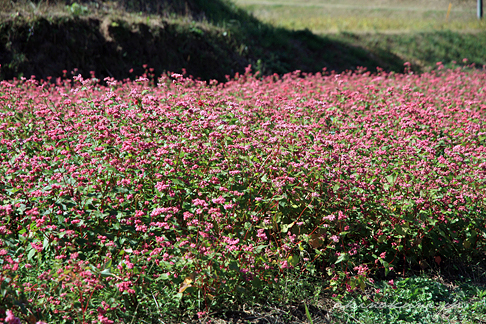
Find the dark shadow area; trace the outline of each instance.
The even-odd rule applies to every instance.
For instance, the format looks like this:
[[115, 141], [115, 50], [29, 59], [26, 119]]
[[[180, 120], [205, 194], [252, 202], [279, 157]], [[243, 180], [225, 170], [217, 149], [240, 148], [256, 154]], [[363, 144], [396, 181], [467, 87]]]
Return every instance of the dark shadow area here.
[[[158, 23], [150, 23], [150, 17], [143, 23], [131, 21], [122, 17], [94, 14], [66, 16], [34, 17], [16, 16], [0, 22], [0, 77], [5, 80], [21, 76], [28, 77], [34, 74], [37, 78], [58, 77], [63, 75], [63, 70], [72, 71], [76, 68], [77, 72], [88, 78], [92, 70], [99, 79], [109, 76], [117, 79], [132, 78], [145, 72], [143, 65], [154, 69], [153, 73], [156, 77], [166, 71], [179, 72], [185, 69], [189, 75], [206, 80], [215, 79], [222, 81], [238, 72], [242, 73], [250, 63], [254, 72], [258, 71], [263, 74], [282, 74], [298, 70], [305, 72], [319, 72], [324, 68], [339, 72], [364, 67], [372, 71], [379, 67], [389, 71], [402, 72], [404, 61], [390, 52], [383, 50], [373, 52], [334, 38], [316, 35], [309, 31], [291, 31], [270, 26], [261, 22], [229, 2], [218, 0], [209, 1], [195, 0], [189, 1], [121, 0], [116, 3], [128, 11], [143, 9], [144, 13], [159, 14], [166, 19], [157, 19]], [[98, 1], [98, 8], [104, 2]]]
[[[214, 319], [216, 323], [227, 324], [255, 324], [278, 323], [309, 323], [305, 308], [306, 307], [313, 322], [318, 323], [329, 323], [329, 313], [325, 310], [312, 305], [305, 305], [301, 303], [292, 303], [287, 305], [272, 305], [262, 306], [257, 309], [254, 309], [251, 313], [237, 310], [230, 310], [212, 314], [212, 319]], [[198, 320], [194, 319], [194, 323]]]

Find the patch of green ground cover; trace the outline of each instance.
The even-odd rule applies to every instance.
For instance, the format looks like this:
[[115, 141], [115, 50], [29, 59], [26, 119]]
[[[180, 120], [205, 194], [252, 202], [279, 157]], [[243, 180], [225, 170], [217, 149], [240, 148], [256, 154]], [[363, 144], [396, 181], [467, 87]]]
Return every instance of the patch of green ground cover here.
[[396, 280], [393, 284], [382, 282], [375, 285], [376, 293], [368, 295], [347, 296], [339, 301], [334, 307], [332, 313], [335, 318], [348, 322], [353, 320], [363, 323], [476, 323], [486, 317], [486, 288], [477, 286], [466, 282], [455, 287], [451, 287], [432, 279], [422, 276]]
[[[426, 271], [411, 272], [404, 277], [391, 281], [387, 279], [379, 279], [364, 292], [346, 293], [334, 297], [329, 289], [329, 282], [308, 274], [303, 277], [297, 272], [289, 272], [281, 283], [270, 290], [261, 290], [255, 294], [253, 299], [242, 300], [234, 311], [209, 314], [206, 319], [221, 323], [230, 323], [236, 318], [241, 319], [243, 323], [260, 323], [264, 322], [279, 323], [401, 323], [478, 323], [486, 317], [486, 289], [484, 268], [473, 269], [461, 267], [459, 269], [453, 261], [440, 267], [436, 265]], [[463, 271], [467, 271], [467, 277], [458, 274]], [[266, 295], [266, 300], [256, 297]], [[304, 310], [307, 306], [309, 310], [309, 314]]]
[[[308, 274], [302, 276], [297, 272], [288, 272], [280, 284], [270, 289], [263, 287], [237, 302], [229, 300], [230, 310], [213, 312], [201, 319], [201, 323], [296, 323], [399, 323], [478, 323], [486, 317], [486, 289], [484, 274], [477, 273], [481, 278], [472, 276], [467, 278], [462, 277], [452, 278], [445, 273], [441, 274], [441, 270], [454, 265], [449, 265], [423, 271], [392, 281], [379, 279], [364, 292], [346, 293], [334, 297], [329, 289], [329, 282]], [[308, 314], [304, 308], [308, 308]]]
[[468, 65], [473, 63], [480, 68], [486, 64], [486, 48], [483, 43], [486, 38], [486, 31], [474, 33], [465, 33], [454, 31], [430, 31], [428, 32], [418, 32], [398, 34], [363, 34], [341, 33], [337, 37], [350, 43], [355, 43], [360, 45], [372, 52], [391, 53], [409, 62], [420, 70], [426, 70], [431, 68], [438, 62], [442, 62], [445, 66], [450, 68], [463, 63], [463, 59], [467, 59]]

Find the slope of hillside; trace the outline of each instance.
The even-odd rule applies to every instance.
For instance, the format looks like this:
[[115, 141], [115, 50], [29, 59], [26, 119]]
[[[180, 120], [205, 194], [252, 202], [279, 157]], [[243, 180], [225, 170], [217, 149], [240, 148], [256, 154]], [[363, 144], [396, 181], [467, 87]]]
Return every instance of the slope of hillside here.
[[164, 71], [181, 72], [183, 68], [191, 75], [207, 80], [212, 79], [225, 80], [225, 76], [244, 71], [245, 67], [252, 64], [254, 69], [266, 74], [283, 73], [295, 70], [314, 72], [324, 69], [341, 71], [363, 66], [373, 70], [377, 65], [390, 70], [402, 70], [402, 59], [388, 53], [374, 53], [357, 46], [327, 37], [317, 36], [308, 31], [292, 31], [276, 28], [260, 22], [232, 4], [224, 1], [213, 1], [209, 4], [202, 1], [186, 1], [184, 7], [178, 2], [165, 1], [164, 11], [150, 9], [148, 2], [137, 7], [147, 10], [135, 13], [132, 6], [119, 5], [110, 7], [102, 3], [97, 6], [74, 3], [70, 5], [58, 4], [48, 6], [44, 3], [4, 8], [0, 24], [0, 78], [7, 79], [22, 76], [29, 77], [34, 74], [39, 78], [63, 76], [63, 69], [88, 76], [93, 70], [98, 78], [109, 76], [120, 79], [144, 73], [144, 65], [154, 69], [154, 74], [159, 75]]
[[0, 2], [0, 79], [34, 75], [38, 78], [56, 77], [80, 73], [86, 77], [93, 71], [98, 78], [112, 77], [120, 79], [141, 75], [146, 71], [154, 76], [158, 76], [167, 71], [180, 73], [184, 71], [189, 75], [205, 80], [216, 79], [223, 82], [227, 75], [234, 76], [237, 72], [242, 73], [248, 65], [263, 74], [281, 74], [297, 70], [305, 72], [317, 72], [325, 69], [339, 72], [364, 67], [372, 71], [379, 67], [389, 71], [403, 72], [405, 62], [411, 62], [413, 71], [423, 71], [434, 67], [437, 60], [447, 64], [454, 60], [461, 62], [464, 57], [479, 67], [486, 63], [486, 32], [435, 31], [417, 32], [401, 35], [373, 33], [369, 34], [342, 33], [317, 35], [308, 30], [291, 30], [274, 26], [259, 20], [233, 3], [225, 0], [207, 1], [196, 0], [186, 1], [122, 0], [114, 2], [99, 1], [89, 3], [66, 1], [52, 2]]

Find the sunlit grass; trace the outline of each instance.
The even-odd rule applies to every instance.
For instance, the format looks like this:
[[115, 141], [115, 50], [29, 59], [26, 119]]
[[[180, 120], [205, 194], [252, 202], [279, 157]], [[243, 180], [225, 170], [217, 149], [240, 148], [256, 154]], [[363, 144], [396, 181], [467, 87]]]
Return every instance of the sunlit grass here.
[[434, 6], [426, 6], [412, 2], [402, 3], [404, 2], [389, 1], [385, 3], [375, 3], [371, 1], [360, 2], [359, 4], [342, 2], [338, 3], [333, 3], [329, 1], [268, 1], [258, 3], [254, 1], [237, 0], [235, 3], [250, 12], [258, 18], [275, 26], [297, 30], [306, 29], [319, 33], [339, 32], [343, 31], [354, 32], [402, 32], [436, 30], [460, 30], [469, 31], [486, 29], [486, 22], [477, 20], [476, 13], [476, 7], [471, 3], [451, 5], [451, 9], [448, 16], [448, 3], [436, 1]]

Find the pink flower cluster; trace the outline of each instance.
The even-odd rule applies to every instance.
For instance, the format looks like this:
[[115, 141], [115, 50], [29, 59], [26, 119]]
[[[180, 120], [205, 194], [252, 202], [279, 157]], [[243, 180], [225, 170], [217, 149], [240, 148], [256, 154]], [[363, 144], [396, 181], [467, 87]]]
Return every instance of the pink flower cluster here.
[[[67, 294], [73, 304], [79, 300], [94, 308], [88, 299], [118, 293], [130, 296], [139, 292], [166, 289], [177, 295], [180, 282], [196, 273], [186, 294], [195, 289], [216, 295], [222, 287], [231, 290], [242, 282], [257, 279], [272, 285], [283, 269], [304, 266], [304, 258], [298, 258], [300, 247], [306, 249], [305, 259], [321, 265], [342, 265], [364, 276], [396, 259], [411, 258], [429, 248], [428, 254], [458, 251], [484, 248], [486, 185], [486, 98], [483, 90], [486, 79], [484, 71], [440, 70], [420, 75], [385, 73], [304, 74], [297, 71], [283, 76], [254, 77], [249, 71], [223, 84], [163, 76], [151, 87], [147, 78], [121, 82], [107, 79], [108, 86], [99, 85], [95, 79], [58, 80], [55, 85], [29, 78], [0, 83], [0, 257], [3, 270], [0, 282], [8, 282], [12, 296], [18, 287], [33, 293], [51, 308], [52, 314], [61, 314], [67, 299], [55, 294]], [[111, 313], [128, 305], [122, 305], [96, 317], [96, 309], [82, 309], [83, 315], [109, 324]], [[62, 316], [79, 316], [80, 310]]]

